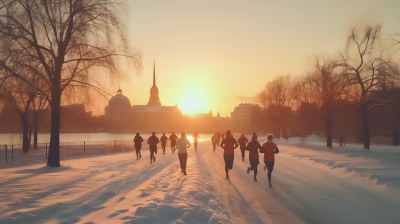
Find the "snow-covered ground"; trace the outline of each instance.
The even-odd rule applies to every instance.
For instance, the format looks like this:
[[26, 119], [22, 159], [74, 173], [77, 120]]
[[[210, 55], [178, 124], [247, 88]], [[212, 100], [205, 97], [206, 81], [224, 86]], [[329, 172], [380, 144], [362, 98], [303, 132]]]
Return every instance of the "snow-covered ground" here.
[[45, 166], [45, 161], [33, 161], [28, 164], [17, 163], [0, 165], [0, 223], [88, 223], [257, 223], [400, 223], [400, 147], [381, 146], [372, 148], [370, 152], [363, 150], [361, 146], [350, 145], [327, 150], [317, 137], [312, 137], [301, 143], [298, 138], [287, 141], [276, 141], [281, 152], [277, 155], [272, 178], [273, 187], [268, 187], [267, 173], [259, 166], [258, 182], [253, 182], [253, 174], [247, 174], [248, 161], [241, 162], [240, 149], [236, 150], [234, 167], [230, 172], [230, 179], [225, 179], [224, 164], [221, 147], [213, 154], [210, 142], [200, 143], [197, 153], [189, 149], [187, 176], [181, 175], [177, 155], [168, 150], [166, 155], [158, 154], [155, 164], [150, 164], [148, 150], [142, 153], [143, 159], [137, 160], [134, 152], [66, 159], [62, 161], [62, 167], [50, 168]]

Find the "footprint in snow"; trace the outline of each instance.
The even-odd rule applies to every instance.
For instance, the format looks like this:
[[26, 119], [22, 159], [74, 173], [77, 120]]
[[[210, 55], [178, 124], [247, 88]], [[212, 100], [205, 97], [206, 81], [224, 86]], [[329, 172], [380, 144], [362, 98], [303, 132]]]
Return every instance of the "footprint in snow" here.
[[142, 197], [146, 197], [150, 195], [151, 194], [149, 194], [144, 191], [143, 191], [141, 195], [139, 196]]
[[109, 215], [108, 219], [110, 219], [115, 217], [122, 213], [125, 213], [129, 211], [129, 209], [122, 209], [124, 210], [119, 210]]

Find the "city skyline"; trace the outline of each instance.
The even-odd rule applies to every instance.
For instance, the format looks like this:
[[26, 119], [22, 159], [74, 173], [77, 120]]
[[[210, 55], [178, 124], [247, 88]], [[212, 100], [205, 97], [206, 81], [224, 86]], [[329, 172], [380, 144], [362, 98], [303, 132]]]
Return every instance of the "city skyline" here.
[[171, 2], [141, 1], [127, 1], [129, 8], [126, 13], [127, 32], [133, 47], [143, 53], [143, 68], [140, 76], [131, 76], [129, 80], [110, 86], [110, 93], [114, 94], [119, 84], [133, 104], [145, 105], [148, 100], [148, 94], [152, 81], [153, 55], [156, 55], [157, 65], [157, 84], [160, 94], [160, 101], [165, 105], [185, 104], [193, 99], [199, 99], [200, 112], [207, 113], [210, 109], [215, 115], [219, 110], [222, 117], [229, 117], [235, 106], [241, 103], [256, 103], [253, 96], [261, 91], [266, 83], [279, 75], [290, 74], [294, 77], [305, 73], [309, 64], [309, 58], [316, 54], [332, 55], [344, 50], [348, 31], [355, 26], [360, 27], [366, 24], [383, 23], [383, 33], [391, 34], [399, 28], [396, 23], [400, 18], [396, 11], [400, 3], [392, 1], [361, 1], [334, 1], [330, 2], [308, 1], [253, 2], [229, 1], [214, 2], [210, 1], [194, 2], [175, 1]]

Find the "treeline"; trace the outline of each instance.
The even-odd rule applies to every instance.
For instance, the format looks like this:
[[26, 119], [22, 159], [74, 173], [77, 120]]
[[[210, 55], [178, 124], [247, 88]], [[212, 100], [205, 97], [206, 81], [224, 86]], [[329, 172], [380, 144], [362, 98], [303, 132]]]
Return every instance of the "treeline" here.
[[392, 134], [394, 146], [399, 144], [400, 117], [400, 78], [398, 61], [396, 55], [399, 42], [397, 36], [382, 35], [381, 30], [381, 25], [369, 26], [363, 30], [353, 29], [349, 34], [345, 51], [331, 57], [313, 56], [311, 69], [305, 74], [299, 77], [292, 77], [288, 75], [279, 76], [267, 83], [264, 89], [257, 96], [258, 101], [263, 105], [267, 126], [273, 127], [274, 134], [286, 138], [293, 136], [303, 136], [315, 133], [325, 133], [328, 148], [332, 146], [333, 137], [337, 137], [342, 145], [345, 140], [346, 136], [362, 140], [365, 149], [369, 149], [371, 136], [379, 132], [387, 132]]
[[0, 90], [1, 100], [14, 108], [19, 114], [23, 128], [23, 148], [25, 152], [29, 149], [29, 129], [33, 129], [35, 134], [43, 119], [43, 110], [50, 109], [51, 136], [47, 165], [57, 168], [60, 164], [59, 142], [61, 107], [65, 102], [87, 99], [94, 94], [98, 96], [107, 96], [106, 88], [113, 79], [127, 77], [121, 68], [133, 71], [140, 69], [141, 61], [140, 54], [131, 52], [125, 33], [126, 29], [121, 25], [119, 17], [125, 6], [117, 1], [112, 0], [94, 1], [78, 1], [64, 0], [54, 1], [32, 0], [28, 1], [10, 0], [0, 1]]

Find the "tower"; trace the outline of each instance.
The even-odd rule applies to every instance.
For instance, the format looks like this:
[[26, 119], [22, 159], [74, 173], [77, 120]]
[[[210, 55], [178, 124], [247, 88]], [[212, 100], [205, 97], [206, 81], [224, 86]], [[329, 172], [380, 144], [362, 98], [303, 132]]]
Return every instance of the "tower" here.
[[161, 106], [161, 103], [159, 99], [159, 93], [158, 89], [156, 85], [155, 72], [155, 60], [154, 58], [153, 75], [153, 85], [150, 90], [150, 96], [149, 100], [148, 105], [155, 106]]

